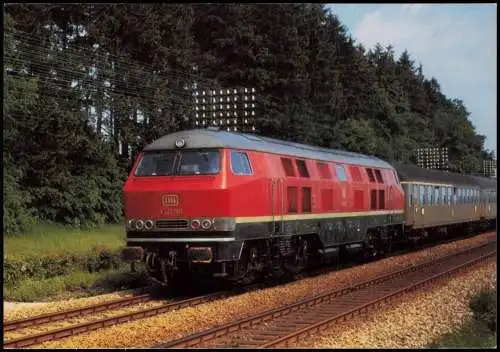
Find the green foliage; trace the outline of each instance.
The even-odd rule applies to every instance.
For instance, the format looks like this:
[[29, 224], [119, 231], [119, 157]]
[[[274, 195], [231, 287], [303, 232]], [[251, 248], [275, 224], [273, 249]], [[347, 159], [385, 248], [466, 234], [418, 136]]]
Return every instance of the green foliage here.
[[4, 268], [3, 279], [5, 284], [14, 285], [23, 280], [31, 278], [38, 279], [50, 278], [67, 274], [73, 271], [99, 272], [105, 270], [116, 269], [120, 263], [120, 251], [96, 247], [84, 255], [80, 254], [72, 254], [56, 256], [57, 255], [47, 256], [36, 256], [32, 257], [4, 259]]
[[496, 330], [497, 324], [497, 293], [496, 289], [494, 290], [488, 290], [480, 292], [478, 295], [474, 296], [470, 303], [470, 307], [474, 314], [475, 319], [484, 324], [493, 332], [497, 331]]
[[422, 65], [416, 67], [414, 58], [406, 51], [396, 58], [393, 47], [378, 45], [367, 51], [350, 37], [339, 19], [322, 4], [102, 4], [49, 5], [18, 4], [5, 6], [4, 125], [4, 189], [4, 233], [22, 232], [36, 219], [80, 226], [94, 226], [107, 222], [118, 222], [122, 215], [121, 187], [131, 164], [122, 162], [117, 146], [137, 152], [143, 145], [164, 134], [192, 126], [194, 110], [192, 96], [185, 88], [194, 86], [204, 89], [251, 87], [257, 90], [256, 128], [260, 134], [281, 139], [366, 153], [391, 161], [408, 162], [413, 159], [415, 149], [421, 147], [448, 147], [451, 169], [461, 172], [478, 172], [484, 158], [491, 156], [484, 148], [484, 136], [478, 135], [469, 119], [469, 113], [462, 102], [444, 95], [436, 78], [425, 79]]
[[9, 235], [30, 230], [35, 223], [35, 219], [32, 213], [32, 210], [27, 207], [30, 201], [30, 194], [26, 191], [22, 190], [18, 182], [20, 176], [18, 171], [12, 167], [12, 163], [8, 160], [10, 156], [4, 152], [4, 159], [3, 170], [4, 174], [3, 187], [3, 233]]
[[28, 302], [53, 301], [72, 298], [84, 297], [111, 292], [118, 290], [140, 288], [146, 286], [147, 282], [147, 277], [143, 270], [131, 274], [129, 265], [124, 265], [115, 270], [89, 273], [81, 271], [73, 271], [68, 274], [50, 278], [40, 279], [29, 278], [21, 281], [14, 285], [10, 284], [4, 285], [4, 299], [10, 301], [15, 301]]
[[430, 343], [427, 347], [430, 348], [492, 348], [496, 347], [496, 333], [487, 328], [485, 325], [473, 319], [471, 319], [457, 329], [457, 330], [439, 337]]

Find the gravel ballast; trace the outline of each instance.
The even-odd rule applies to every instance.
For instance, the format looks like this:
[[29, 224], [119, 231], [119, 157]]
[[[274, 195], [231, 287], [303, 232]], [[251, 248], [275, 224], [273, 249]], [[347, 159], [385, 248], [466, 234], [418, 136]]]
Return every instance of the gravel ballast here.
[[486, 288], [492, 288], [496, 286], [496, 262], [491, 262], [478, 268], [473, 268], [468, 272], [437, 285], [428, 291], [418, 291], [405, 295], [402, 300], [394, 304], [389, 304], [375, 311], [342, 324], [335, 328], [326, 331], [319, 336], [311, 336], [290, 347], [333, 348], [424, 348], [435, 339], [444, 334], [451, 332], [472, 317], [472, 313], [469, 307], [469, 302], [472, 296]]
[[[33, 347], [52, 348], [79, 348], [146, 347], [185, 336], [185, 335], [220, 325], [235, 319], [292, 303], [302, 298], [317, 294], [327, 290], [338, 289], [361, 280], [366, 280], [375, 276], [429, 260], [456, 251], [486, 242], [495, 237], [495, 234], [486, 234], [480, 236], [452, 243], [442, 245], [422, 251], [385, 259], [351, 268], [273, 288], [251, 292], [246, 294], [200, 305], [193, 308], [187, 308], [153, 317], [118, 325], [52, 342], [47, 342]], [[58, 310], [67, 309], [67, 306], [61, 306]]]

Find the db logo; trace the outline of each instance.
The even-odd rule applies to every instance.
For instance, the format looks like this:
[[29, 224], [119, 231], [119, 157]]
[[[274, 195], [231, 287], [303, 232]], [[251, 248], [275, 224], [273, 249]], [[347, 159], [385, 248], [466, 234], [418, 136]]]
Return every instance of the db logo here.
[[179, 204], [179, 199], [178, 195], [174, 194], [170, 194], [166, 195], [163, 195], [162, 198], [162, 202], [163, 206], [178, 206]]

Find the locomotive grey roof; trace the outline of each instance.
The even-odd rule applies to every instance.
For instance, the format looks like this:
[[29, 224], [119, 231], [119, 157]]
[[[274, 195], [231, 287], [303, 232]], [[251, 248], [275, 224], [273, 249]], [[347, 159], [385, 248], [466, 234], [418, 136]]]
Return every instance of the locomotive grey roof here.
[[181, 139], [185, 141], [185, 148], [191, 149], [208, 148], [229, 148], [249, 150], [293, 156], [310, 159], [328, 161], [334, 161], [365, 166], [381, 168], [393, 168], [390, 164], [376, 157], [345, 151], [316, 147], [258, 136], [253, 134], [248, 134], [207, 129], [196, 129], [192, 130], [182, 131], [166, 135], [153, 142], [145, 147], [144, 151], [176, 150], [175, 141]]
[[470, 187], [491, 188], [496, 188], [496, 181], [488, 178], [468, 175], [439, 170], [421, 168], [414, 165], [406, 165], [395, 163], [394, 166], [401, 181], [418, 182], [441, 183], [458, 185]]

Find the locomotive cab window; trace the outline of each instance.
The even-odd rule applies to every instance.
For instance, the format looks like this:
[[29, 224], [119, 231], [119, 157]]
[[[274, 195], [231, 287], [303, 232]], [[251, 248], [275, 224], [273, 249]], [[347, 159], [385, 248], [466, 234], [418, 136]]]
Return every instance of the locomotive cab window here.
[[144, 153], [135, 172], [135, 176], [160, 176], [183, 175], [206, 175], [219, 173], [220, 169], [220, 154], [219, 150], [202, 150], [167, 151]]
[[296, 160], [297, 167], [299, 171], [300, 176], [305, 178], [309, 178], [309, 174], [308, 171], [307, 166], [304, 160]]
[[246, 153], [241, 152], [231, 151], [231, 169], [234, 175], [252, 175], [252, 171], [251, 167], [250, 162]]
[[285, 172], [285, 175], [289, 177], [294, 177], [295, 175], [294, 169], [292, 164], [291, 159], [285, 158], [281, 158], [282, 165]]

